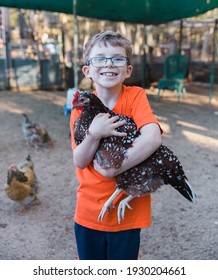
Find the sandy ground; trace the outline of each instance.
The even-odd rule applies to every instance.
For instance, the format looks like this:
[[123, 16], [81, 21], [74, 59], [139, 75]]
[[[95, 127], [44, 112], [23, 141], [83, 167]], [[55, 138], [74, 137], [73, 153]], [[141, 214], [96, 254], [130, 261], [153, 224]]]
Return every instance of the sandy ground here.
[[[25, 259], [40, 260], [50, 259], [65, 260], [76, 259], [76, 248], [73, 227], [73, 216], [75, 204], [75, 194], [77, 183], [75, 176], [69, 134], [69, 115], [64, 117], [63, 106], [66, 101], [66, 92], [25, 92], [21, 93], [0, 91], [0, 118], [1, 122], [0, 137], [0, 230], [0, 259], [5, 260]], [[169, 186], [165, 186], [152, 195], [153, 201], [153, 226], [142, 230], [141, 237], [141, 259], [218, 259], [218, 175], [218, 90], [216, 86], [211, 105], [208, 101], [208, 88], [203, 85], [193, 85], [188, 85], [188, 94], [179, 107], [175, 94], [166, 90], [158, 103], [155, 99], [155, 91], [149, 91], [148, 96], [154, 111], [164, 129], [163, 142], [174, 151], [182, 163], [188, 177], [198, 195], [198, 204], [191, 204]], [[11, 163], [16, 163], [26, 157], [28, 153], [31, 153], [37, 175], [42, 188], [39, 197], [41, 205], [27, 206], [25, 213], [20, 213], [17, 204], [6, 197], [4, 190], [4, 185], [7, 179], [6, 170]], [[48, 129], [55, 142], [54, 148], [49, 150], [43, 150], [28, 149], [21, 130], [22, 112], [27, 112], [32, 120], [43, 123]]]

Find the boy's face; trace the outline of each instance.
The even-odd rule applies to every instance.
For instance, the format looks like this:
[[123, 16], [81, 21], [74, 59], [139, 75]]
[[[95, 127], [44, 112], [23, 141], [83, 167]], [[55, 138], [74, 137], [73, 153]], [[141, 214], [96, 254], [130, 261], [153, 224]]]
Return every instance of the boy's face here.
[[[112, 61], [109, 59], [104, 66], [100, 67], [96, 67], [91, 64], [88, 67], [86, 64], [83, 68], [83, 72], [86, 77], [92, 78], [93, 82], [95, 83], [95, 87], [101, 89], [111, 89], [117, 86], [120, 86], [126, 78], [129, 78], [132, 72], [132, 65], [127, 65], [127, 61], [123, 66], [118, 67], [113, 65]], [[109, 58], [126, 57], [126, 52], [124, 48], [118, 46], [116, 47], [110, 45], [104, 46], [103, 44], [99, 45], [94, 45], [90, 53], [89, 58], [90, 59], [94, 57], [104, 57]]]

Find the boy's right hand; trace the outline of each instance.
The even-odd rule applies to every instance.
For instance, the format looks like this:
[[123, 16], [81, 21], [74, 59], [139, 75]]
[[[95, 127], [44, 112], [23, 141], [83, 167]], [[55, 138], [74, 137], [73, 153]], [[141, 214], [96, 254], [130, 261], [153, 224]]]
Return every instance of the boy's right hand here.
[[125, 120], [116, 122], [118, 119], [119, 121], [119, 116], [115, 116], [111, 117], [109, 113], [99, 113], [93, 120], [89, 128], [88, 133], [97, 140], [98, 140], [105, 137], [112, 136], [118, 136], [122, 137], [128, 135], [124, 132], [118, 132], [116, 129], [121, 126], [125, 124], [126, 122]]

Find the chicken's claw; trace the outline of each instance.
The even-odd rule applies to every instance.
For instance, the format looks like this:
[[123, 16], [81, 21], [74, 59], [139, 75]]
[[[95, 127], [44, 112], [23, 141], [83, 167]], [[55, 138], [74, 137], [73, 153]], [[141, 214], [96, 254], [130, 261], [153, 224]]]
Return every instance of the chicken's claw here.
[[101, 221], [103, 220], [104, 216], [107, 211], [111, 211], [110, 210], [111, 207], [115, 208], [115, 206], [113, 204], [114, 199], [117, 197], [120, 192], [122, 192], [122, 190], [120, 189], [116, 189], [115, 191], [105, 203], [98, 217], [98, 220]]
[[129, 203], [134, 197], [131, 195], [128, 196], [128, 197], [122, 200], [119, 204], [117, 212], [118, 221], [119, 225], [122, 219], [123, 220], [125, 216], [125, 210], [127, 206], [130, 210], [131, 209], [133, 208], [129, 205], [128, 201]]
[[40, 205], [41, 203], [41, 202], [36, 195], [33, 200], [32, 199], [31, 204], [36, 205]]
[[107, 211], [110, 212], [111, 207], [115, 208], [115, 207], [111, 202], [107, 201], [104, 205], [98, 217], [98, 220], [101, 221], [103, 220], [104, 216]]

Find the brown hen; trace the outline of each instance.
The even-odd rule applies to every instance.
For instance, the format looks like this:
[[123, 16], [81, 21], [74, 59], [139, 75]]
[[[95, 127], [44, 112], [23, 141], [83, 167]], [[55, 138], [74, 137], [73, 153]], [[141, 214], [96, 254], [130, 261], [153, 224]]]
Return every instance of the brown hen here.
[[33, 197], [32, 203], [33, 202], [39, 202], [37, 195], [39, 191], [39, 187], [37, 178], [34, 170], [34, 166], [30, 156], [28, 155], [26, 159], [25, 160], [18, 163], [17, 165], [15, 164], [10, 165], [7, 172], [7, 183], [5, 186], [5, 190], [6, 194], [11, 200], [16, 201], [20, 204], [20, 210], [21, 212], [25, 210], [24, 203], [23, 205], [24, 200], [28, 197]]

